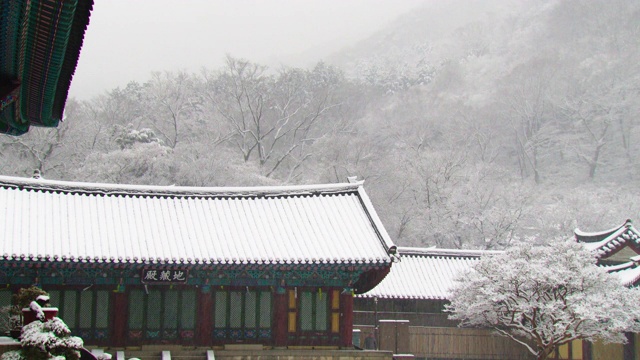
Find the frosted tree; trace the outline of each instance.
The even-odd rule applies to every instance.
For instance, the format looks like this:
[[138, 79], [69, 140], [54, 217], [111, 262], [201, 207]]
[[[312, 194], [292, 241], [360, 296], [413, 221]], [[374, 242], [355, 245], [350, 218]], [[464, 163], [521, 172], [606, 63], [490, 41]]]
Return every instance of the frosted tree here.
[[624, 332], [640, 332], [640, 312], [637, 307], [640, 297], [640, 289], [623, 287], [618, 277], [597, 266], [595, 257], [580, 244], [572, 241], [555, 240], [541, 246], [534, 246], [524, 243], [518, 244], [499, 255], [485, 257], [459, 279], [450, 293], [450, 304], [447, 308], [451, 320], [460, 320], [460, 327], [480, 327], [494, 329], [497, 333], [521, 344], [540, 360], [549, 358], [559, 346], [577, 339], [618, 343], [626, 342]]

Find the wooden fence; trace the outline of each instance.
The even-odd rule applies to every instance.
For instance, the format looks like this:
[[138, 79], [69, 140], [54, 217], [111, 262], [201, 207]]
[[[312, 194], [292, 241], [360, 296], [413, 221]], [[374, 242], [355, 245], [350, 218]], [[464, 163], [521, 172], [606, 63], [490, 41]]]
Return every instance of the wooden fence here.
[[633, 338], [628, 338], [629, 342], [626, 346], [621, 344], [606, 344], [599, 342], [592, 344], [592, 360], [614, 360], [633, 359], [635, 360], [640, 358], [640, 334], [633, 334]]
[[[402, 348], [401, 352], [407, 352], [413, 354], [416, 359], [435, 360], [527, 360], [533, 359], [527, 349], [511, 340], [495, 334], [491, 330], [480, 329], [448, 328], [413, 326], [408, 326], [408, 352]], [[362, 339], [366, 338], [370, 333], [374, 333], [374, 326], [356, 326]], [[381, 327], [377, 335], [380, 340], [381, 350], [385, 343], [384, 338], [385, 334]], [[391, 348], [386, 350], [395, 351]]]
[[431, 359], [478, 359], [487, 360], [491, 359], [510, 360], [528, 360], [533, 358], [525, 348], [509, 339], [496, 335], [489, 330], [479, 329], [416, 327], [410, 326], [409, 331], [411, 352], [418, 358]]
[[[455, 322], [448, 320], [446, 314], [438, 313], [418, 313], [381, 311], [374, 313], [370, 311], [355, 311], [355, 328], [360, 329], [359, 337], [364, 340], [370, 333], [374, 334], [374, 325], [377, 321], [380, 326], [376, 335], [379, 345], [392, 343], [392, 347], [386, 350], [405, 352], [413, 354], [417, 360], [528, 360], [534, 358], [525, 347], [507, 338], [497, 335], [493, 331], [486, 329], [480, 329], [458, 328]], [[553, 359], [566, 360], [640, 360], [640, 333], [628, 336], [629, 344], [625, 345], [617, 344], [605, 344], [598, 342], [591, 344], [578, 340], [560, 347]], [[382, 330], [382, 319], [393, 319], [407, 322], [408, 330], [403, 330], [395, 336], [389, 336], [386, 330]], [[406, 341], [401, 341], [408, 334], [409, 339], [405, 349]], [[393, 339], [389, 343], [388, 338]]]

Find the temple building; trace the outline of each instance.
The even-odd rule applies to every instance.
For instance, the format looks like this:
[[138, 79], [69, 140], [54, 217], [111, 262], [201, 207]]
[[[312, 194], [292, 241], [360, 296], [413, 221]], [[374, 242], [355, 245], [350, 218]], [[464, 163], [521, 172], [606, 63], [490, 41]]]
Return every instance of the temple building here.
[[[624, 286], [638, 286], [640, 280], [640, 233], [633, 225], [631, 220], [626, 220], [623, 224], [607, 230], [598, 232], [586, 232], [578, 229], [574, 231], [576, 241], [584, 243], [587, 248], [596, 252], [598, 259], [598, 264], [605, 267], [611, 273], [617, 275]], [[598, 359], [627, 360], [637, 359], [640, 354], [640, 335], [628, 333], [627, 338], [627, 344], [605, 344], [597, 343], [588, 345], [586, 360]]]
[[[398, 247], [397, 251], [400, 261], [395, 263], [381, 283], [370, 291], [356, 296], [354, 303], [354, 328], [360, 332], [360, 347], [367, 348], [366, 338], [374, 338], [375, 347], [399, 354], [411, 354], [417, 359], [530, 359], [531, 355], [522, 346], [487, 329], [458, 328], [456, 322], [448, 320], [448, 314], [444, 312], [444, 306], [447, 302], [447, 291], [460, 273], [469, 269], [485, 255], [498, 252], [492, 251]], [[574, 239], [597, 253], [599, 265], [606, 267], [609, 272], [618, 276], [622, 286], [637, 286], [640, 282], [640, 232], [628, 221], [611, 229], [599, 232], [586, 232], [576, 229]], [[635, 360], [640, 352], [640, 335], [627, 333], [628, 344], [603, 344], [576, 340], [559, 348], [553, 359], [582, 360]]]
[[210, 188], [95, 184], [0, 176], [0, 245], [2, 260], [0, 264], [0, 302], [6, 306], [17, 289], [36, 284], [51, 294], [51, 304], [59, 308], [59, 316], [88, 344], [123, 347], [156, 344], [211, 346], [227, 344], [257, 344], [283, 348], [299, 346], [340, 349], [351, 347], [354, 295], [370, 291], [385, 277], [396, 259], [396, 247], [389, 238], [363, 187], [363, 182], [352, 180], [348, 183], [321, 185], [268, 187]]

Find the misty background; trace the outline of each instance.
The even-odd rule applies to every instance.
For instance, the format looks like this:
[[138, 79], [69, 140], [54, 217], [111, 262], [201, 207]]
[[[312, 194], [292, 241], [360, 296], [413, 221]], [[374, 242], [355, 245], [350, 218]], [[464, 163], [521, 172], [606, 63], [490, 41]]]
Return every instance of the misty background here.
[[176, 6], [164, 1], [96, 2], [62, 125], [55, 129], [33, 128], [22, 137], [0, 137], [0, 174], [29, 177], [37, 168], [49, 179], [118, 183], [199, 186], [273, 185], [343, 182], [351, 175], [365, 180], [365, 186], [388, 232], [399, 245], [499, 249], [516, 240], [538, 241], [571, 236], [574, 228], [601, 230], [638, 217], [640, 164], [640, 64], [640, 3], [632, 0], [594, 1], [515, 0], [396, 2], [381, 0], [328, 1], [253, 1], [225, 2], [192, 1]]

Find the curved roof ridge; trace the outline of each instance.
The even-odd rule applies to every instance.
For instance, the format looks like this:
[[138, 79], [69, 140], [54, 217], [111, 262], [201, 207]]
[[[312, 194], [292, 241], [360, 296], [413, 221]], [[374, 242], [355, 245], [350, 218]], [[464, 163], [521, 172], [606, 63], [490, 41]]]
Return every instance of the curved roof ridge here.
[[615, 265], [601, 265], [607, 272], [616, 276], [620, 279], [621, 284], [625, 286], [633, 286], [640, 281], [640, 266], [638, 266], [638, 261], [640, 261], [640, 256], [635, 256], [630, 259], [630, 261]]
[[234, 187], [207, 187], [144, 185], [76, 182], [56, 180], [0, 176], [0, 187], [18, 188], [30, 190], [38, 190], [65, 193], [82, 193], [104, 195], [136, 195], [159, 196], [242, 196], [265, 196], [300, 195], [322, 193], [337, 193], [357, 190], [363, 186], [364, 182], [324, 184], [300, 185], [260, 186]]
[[375, 229], [376, 229], [381, 240], [388, 253], [391, 255], [395, 255], [397, 251], [397, 247], [387, 232], [373, 205], [373, 204], [367, 194], [364, 190], [363, 186], [364, 180], [360, 181], [357, 181], [354, 179], [352, 184], [354, 185], [359, 184], [358, 189], [358, 194], [364, 208], [368, 209], [367, 213], [372, 224]]
[[615, 227], [602, 231], [591, 232], [583, 231], [578, 228], [574, 229], [574, 233], [577, 241], [582, 242], [597, 242], [609, 237], [614, 233], [626, 227], [633, 226], [631, 220], [627, 219], [625, 222]]
[[587, 233], [587, 238], [581, 237], [582, 233], [576, 232], [576, 241], [584, 244], [587, 249], [597, 252], [597, 256], [600, 258], [608, 258], [622, 249], [627, 246], [630, 246], [637, 254], [640, 250], [640, 234], [637, 229], [633, 226], [631, 220], [627, 220], [625, 223], [618, 227], [599, 233]]
[[618, 272], [625, 269], [632, 268], [637, 266], [634, 261], [629, 261], [627, 262], [615, 265], [602, 265], [602, 267], [607, 270], [606, 271], [611, 273]]
[[640, 279], [640, 267], [629, 267], [613, 273], [613, 274], [619, 277], [621, 284], [625, 286], [632, 286], [636, 284]]

